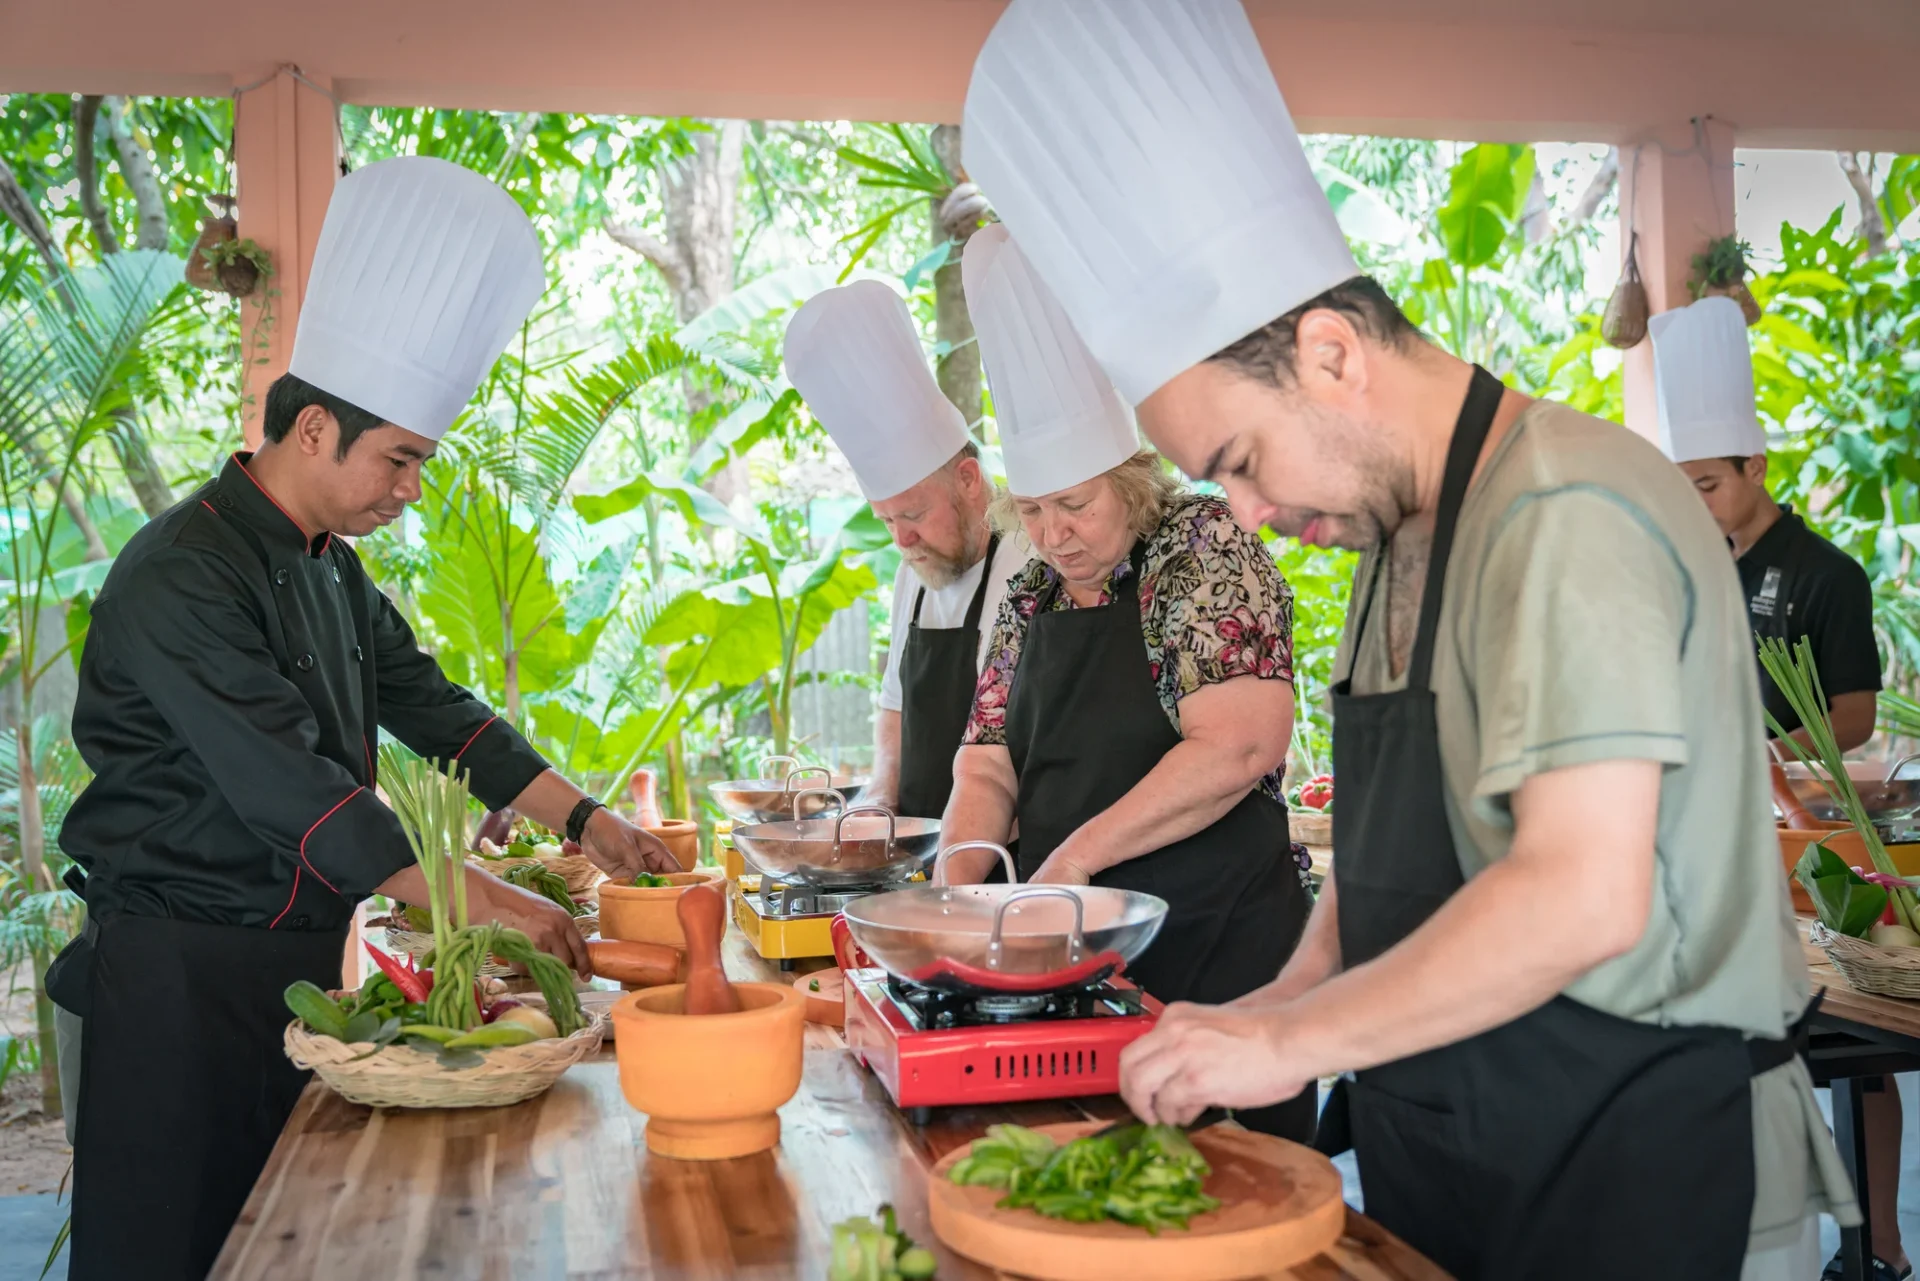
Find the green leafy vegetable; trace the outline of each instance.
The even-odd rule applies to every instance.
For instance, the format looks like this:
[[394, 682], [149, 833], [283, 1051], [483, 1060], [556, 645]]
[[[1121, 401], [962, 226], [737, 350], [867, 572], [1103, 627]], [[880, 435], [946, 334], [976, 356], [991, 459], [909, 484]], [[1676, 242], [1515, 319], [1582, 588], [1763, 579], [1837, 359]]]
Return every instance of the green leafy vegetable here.
[[[1894, 878], [1900, 875], [1887, 853], [1846, 768], [1844, 758], [1833, 733], [1828, 705], [1815, 664], [1810, 639], [1803, 636], [1791, 650], [1782, 638], [1762, 638], [1759, 643], [1759, 661], [1803, 724], [1813, 748], [1811, 752], [1788, 734], [1771, 712], [1766, 712], [1767, 720], [1778, 740], [1787, 745], [1812, 772], [1854, 828], [1859, 831], [1875, 871]], [[1890, 900], [1896, 923], [1913, 930], [1920, 913], [1913, 890], [1901, 886], [1892, 890]], [[1822, 921], [1837, 932], [1847, 933], [1828, 921], [1823, 910]]]
[[1795, 877], [1806, 890], [1825, 926], [1836, 933], [1866, 939], [1872, 925], [1880, 919], [1888, 900], [1887, 889], [1866, 881], [1837, 855], [1823, 845], [1813, 845], [1807, 849], [1795, 869]]
[[1202, 1191], [1211, 1168], [1183, 1131], [1169, 1126], [1131, 1126], [1107, 1135], [1083, 1137], [1061, 1146], [1045, 1135], [1015, 1125], [994, 1125], [949, 1172], [953, 1183], [1002, 1189], [1001, 1208], [1029, 1208], [1046, 1217], [1088, 1223], [1111, 1219], [1157, 1233], [1163, 1227], [1185, 1228], [1191, 1217], [1218, 1208], [1219, 1202]]

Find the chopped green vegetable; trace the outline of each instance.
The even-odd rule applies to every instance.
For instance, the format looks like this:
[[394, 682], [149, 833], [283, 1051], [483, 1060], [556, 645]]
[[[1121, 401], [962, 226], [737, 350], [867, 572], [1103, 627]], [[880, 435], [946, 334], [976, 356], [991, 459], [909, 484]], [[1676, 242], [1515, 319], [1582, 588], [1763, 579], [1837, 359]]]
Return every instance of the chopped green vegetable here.
[[635, 876], [631, 884], [636, 888], [669, 888], [674, 887], [675, 883], [670, 876], [644, 873]]
[[900, 1230], [892, 1206], [882, 1205], [879, 1212], [881, 1223], [875, 1224], [870, 1218], [852, 1218], [833, 1226], [828, 1281], [928, 1281], [935, 1276], [937, 1261], [931, 1251], [918, 1246]]
[[1046, 1217], [1088, 1223], [1111, 1219], [1157, 1233], [1163, 1227], [1186, 1227], [1191, 1217], [1218, 1208], [1219, 1202], [1202, 1191], [1211, 1168], [1183, 1131], [1169, 1126], [1131, 1126], [1108, 1135], [1082, 1137], [1062, 1146], [1042, 1134], [1014, 1125], [994, 1125], [949, 1172], [955, 1184], [991, 1187], [1007, 1193], [997, 1204], [1003, 1208], [1029, 1208]]
[[813, 992], [817, 992], [821, 990], [820, 980], [814, 979], [809, 981], [809, 991]]

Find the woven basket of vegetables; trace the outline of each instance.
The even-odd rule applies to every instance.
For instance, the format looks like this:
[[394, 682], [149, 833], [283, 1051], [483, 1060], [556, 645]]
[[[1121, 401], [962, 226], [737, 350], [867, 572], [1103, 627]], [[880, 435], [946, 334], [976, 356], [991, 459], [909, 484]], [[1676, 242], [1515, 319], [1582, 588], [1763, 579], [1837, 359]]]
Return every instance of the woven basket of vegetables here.
[[1809, 929], [1809, 942], [1821, 949], [1853, 988], [1863, 992], [1908, 999], [1920, 999], [1920, 947], [1902, 944], [1886, 946], [1835, 932], [1817, 920]]
[[1792, 650], [1777, 637], [1760, 641], [1760, 662], [1807, 729], [1808, 747], [1790, 737], [1770, 711], [1765, 715], [1775, 734], [1805, 764], [1861, 838], [1871, 867], [1852, 867], [1823, 842], [1809, 845], [1794, 868], [1794, 877], [1812, 901], [1818, 918], [1809, 930], [1809, 942], [1822, 949], [1850, 985], [1863, 992], [1920, 1000], [1920, 908], [1913, 886], [1898, 874], [1852, 779], [1832, 731], [1827, 700], [1815, 666], [1810, 642], [1804, 636]]
[[[606, 1029], [606, 1017], [583, 1012], [567, 965], [537, 949], [524, 933], [492, 922], [473, 924], [468, 920], [464, 868], [468, 795], [465, 777], [441, 773], [434, 763], [402, 758], [389, 748], [382, 751], [386, 788], [429, 888], [432, 944], [417, 967], [410, 956], [404, 963], [369, 948], [382, 971], [355, 992], [336, 998], [303, 980], [287, 989], [286, 1002], [297, 1018], [285, 1031], [284, 1048], [295, 1065], [311, 1070], [350, 1102], [387, 1107], [499, 1106], [524, 1100], [548, 1088], [567, 1068], [598, 1050]], [[541, 1000], [487, 999], [481, 973], [491, 958], [523, 966], [539, 987]]]

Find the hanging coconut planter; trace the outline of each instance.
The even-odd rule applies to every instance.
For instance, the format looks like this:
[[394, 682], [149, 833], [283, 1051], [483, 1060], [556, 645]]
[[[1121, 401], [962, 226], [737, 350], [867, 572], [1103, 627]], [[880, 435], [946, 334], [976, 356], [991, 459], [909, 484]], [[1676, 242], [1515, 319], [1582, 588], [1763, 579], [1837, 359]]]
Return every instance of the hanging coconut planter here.
[[1745, 283], [1747, 268], [1746, 256], [1751, 247], [1731, 234], [1711, 241], [1705, 251], [1693, 256], [1692, 263], [1694, 273], [1693, 290], [1695, 297], [1723, 296], [1731, 298], [1739, 304], [1749, 328], [1761, 319], [1762, 310]]
[[210, 199], [215, 208], [203, 221], [200, 232], [189, 254], [184, 278], [194, 287], [243, 299], [253, 296], [272, 275], [272, 261], [267, 251], [252, 240], [238, 238], [233, 197], [222, 195]]
[[1637, 263], [1637, 233], [1631, 237], [1622, 274], [1606, 305], [1601, 322], [1601, 335], [1609, 345], [1622, 350], [1634, 347], [1646, 337], [1649, 313], [1648, 297]]

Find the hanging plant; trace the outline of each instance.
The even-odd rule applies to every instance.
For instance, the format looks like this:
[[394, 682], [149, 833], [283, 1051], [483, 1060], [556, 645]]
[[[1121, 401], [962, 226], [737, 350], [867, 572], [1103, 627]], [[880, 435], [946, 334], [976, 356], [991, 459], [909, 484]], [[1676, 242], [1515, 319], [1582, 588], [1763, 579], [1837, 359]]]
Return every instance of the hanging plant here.
[[1649, 312], [1648, 296], [1637, 265], [1637, 233], [1631, 237], [1621, 277], [1609, 298], [1601, 322], [1601, 335], [1609, 345], [1622, 350], [1634, 347], [1646, 337]]
[[1706, 250], [1693, 256], [1693, 292], [1696, 299], [1709, 296], [1725, 296], [1733, 299], [1740, 305], [1748, 327], [1756, 324], [1761, 316], [1761, 309], [1745, 283], [1750, 245], [1730, 234], [1709, 242]]
[[196, 249], [197, 254], [208, 264], [220, 290], [236, 298], [244, 299], [253, 296], [265, 282], [271, 279], [274, 270], [270, 254], [254, 240], [245, 238], [216, 240]]
[[184, 276], [190, 286], [207, 291], [225, 291], [218, 278], [215, 264], [207, 258], [206, 250], [237, 239], [237, 224], [233, 214], [234, 198], [225, 194], [209, 197], [210, 212], [203, 219], [199, 233], [188, 255]]

